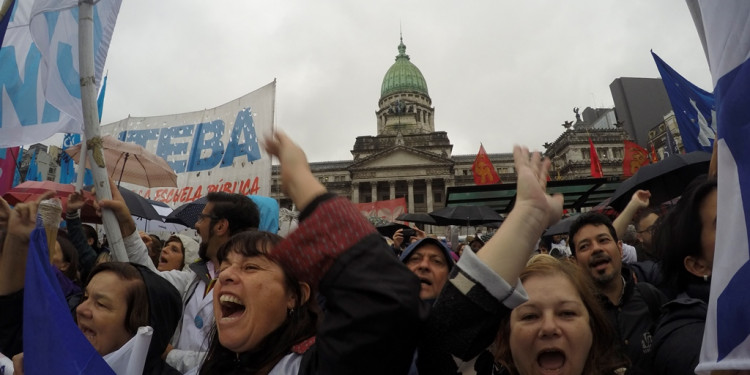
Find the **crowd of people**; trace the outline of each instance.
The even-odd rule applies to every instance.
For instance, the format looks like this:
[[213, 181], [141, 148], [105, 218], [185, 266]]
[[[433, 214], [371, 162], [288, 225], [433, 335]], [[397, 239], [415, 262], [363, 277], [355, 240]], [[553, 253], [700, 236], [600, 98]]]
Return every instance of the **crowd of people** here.
[[[283, 239], [262, 222], [279, 223], [250, 198], [236, 194], [211, 192], [195, 226], [199, 241], [179, 233], [164, 240], [138, 230], [117, 188], [111, 200], [98, 200], [98, 206], [116, 213], [128, 258], [114, 261], [92, 227], [82, 223], [78, 212], [85, 202], [81, 194], [70, 195], [65, 215], [66, 227], [50, 250], [50, 262], [78, 328], [101, 357], [120, 350], [142, 326], [150, 326], [154, 333], [144, 364], [143, 374], [693, 374], [698, 362], [706, 316], [716, 229], [717, 185], [715, 177], [701, 176], [686, 188], [678, 202], [666, 209], [650, 204], [650, 191], [638, 190], [614, 221], [600, 212], [578, 214], [566, 235], [545, 236], [544, 231], [563, 217], [563, 197], [545, 192], [550, 161], [523, 147], [513, 148], [518, 191], [514, 208], [493, 236], [475, 236], [454, 245], [415, 229], [398, 231], [390, 238], [383, 238], [351, 202], [332, 194], [312, 175], [303, 151], [279, 131], [263, 143], [267, 151], [280, 160], [283, 189], [301, 212], [299, 227]], [[26, 259], [39, 205], [49, 194], [11, 208], [0, 199], [0, 353], [13, 359], [16, 374], [23, 374], [23, 316]]]

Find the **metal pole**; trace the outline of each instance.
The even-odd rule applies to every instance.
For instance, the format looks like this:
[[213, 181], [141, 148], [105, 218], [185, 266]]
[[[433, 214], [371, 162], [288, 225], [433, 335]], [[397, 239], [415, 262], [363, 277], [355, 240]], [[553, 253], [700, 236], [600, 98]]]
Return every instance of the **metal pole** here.
[[[94, 0], [82, 0], [79, 4], [79, 61], [81, 92], [81, 97], [83, 112], [85, 138], [89, 149], [87, 153], [91, 168], [98, 199], [111, 199], [112, 195], [106, 169], [99, 126], [95, 77], [93, 38], [93, 12]], [[102, 213], [103, 225], [107, 234], [111, 253], [116, 261], [124, 261], [128, 260], [118, 222], [114, 212], [103, 208]]]

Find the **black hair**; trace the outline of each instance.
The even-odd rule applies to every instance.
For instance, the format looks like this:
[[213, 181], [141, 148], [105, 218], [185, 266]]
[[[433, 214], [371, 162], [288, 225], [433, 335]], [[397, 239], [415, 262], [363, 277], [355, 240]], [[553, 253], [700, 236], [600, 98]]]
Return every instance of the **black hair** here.
[[258, 207], [251, 199], [243, 195], [234, 193], [218, 192], [212, 192], [207, 194], [207, 203], [213, 203], [212, 215], [218, 219], [211, 219], [212, 227], [216, 220], [223, 219], [227, 219], [229, 227], [229, 234], [234, 235], [242, 231], [253, 228], [258, 228], [260, 223], [260, 216]]
[[288, 316], [281, 326], [262, 339], [255, 348], [248, 352], [236, 353], [224, 347], [220, 342], [216, 325], [212, 329], [208, 351], [206, 358], [200, 369], [200, 374], [244, 373], [251, 374], [270, 369], [290, 351], [293, 346], [315, 335], [317, 331], [318, 314], [315, 305], [315, 299], [312, 295], [304, 302], [299, 280], [293, 274], [284, 264], [277, 263], [268, 255], [283, 238], [275, 234], [262, 231], [246, 231], [235, 235], [217, 251], [217, 258], [220, 263], [225, 260], [229, 253], [233, 252], [246, 257], [265, 257], [279, 265], [284, 274], [286, 289], [296, 297], [296, 308]]
[[694, 282], [703, 282], [702, 278], [694, 275], [685, 269], [684, 260], [687, 256], [699, 257], [702, 253], [701, 239], [702, 227], [700, 216], [700, 207], [707, 196], [717, 189], [717, 181], [704, 175], [698, 177], [689, 184], [679, 201], [666, 215], [659, 220], [653, 239], [653, 246], [662, 262], [663, 283], [676, 291], [684, 291], [687, 285]]
[[89, 239], [93, 239], [93, 243], [91, 246], [95, 251], [98, 255], [101, 251], [97, 231], [90, 225], [86, 224], [82, 224], [81, 226], [85, 234], [87, 240]]
[[76, 248], [68, 238], [65, 232], [61, 230], [59, 231], [56, 239], [60, 246], [63, 258], [63, 261], [68, 263], [68, 268], [64, 271], [60, 270], [65, 276], [79, 286], [81, 286], [81, 278], [79, 273], [78, 252]]
[[[249, 229], [257, 229], [260, 224], [260, 214], [257, 205], [248, 197], [240, 194], [221, 192], [209, 192], [206, 198], [208, 203], [213, 203], [209, 228], [212, 229], [216, 222], [222, 219], [226, 219], [228, 223], [229, 233], [232, 236]], [[202, 242], [199, 251], [199, 256], [202, 260], [206, 261], [210, 260], [207, 253], [207, 246]]]
[[569, 239], [571, 252], [574, 257], [576, 253], [576, 246], [574, 238], [575, 236], [584, 226], [591, 225], [597, 226], [604, 225], [608, 228], [610, 234], [615, 242], [619, 241], [616, 231], [613, 226], [612, 222], [606, 215], [596, 212], [587, 212], [578, 216], [571, 225], [569, 231]]

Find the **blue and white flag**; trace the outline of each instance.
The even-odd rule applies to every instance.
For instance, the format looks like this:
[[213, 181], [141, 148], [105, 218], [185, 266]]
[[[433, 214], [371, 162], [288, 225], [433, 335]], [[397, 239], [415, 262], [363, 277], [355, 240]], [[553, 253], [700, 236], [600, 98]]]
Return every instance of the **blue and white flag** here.
[[39, 171], [37, 163], [37, 156], [38, 152], [34, 151], [30, 160], [29, 166], [26, 172], [24, 181], [43, 181], [41, 173]]
[[[14, 146], [39, 142], [56, 133], [82, 133], [83, 125], [78, 57], [78, 0], [16, 0], [0, 53], [0, 90], [5, 92], [0, 100], [0, 147]], [[112, 33], [122, 0], [99, 0], [94, 7], [94, 39], [95, 81], [100, 82]]]
[[50, 264], [46, 234], [42, 226], [38, 225], [31, 234], [27, 259], [24, 294], [24, 327], [23, 331], [24, 367], [24, 374], [93, 374], [114, 375], [113, 371], [92, 346], [74, 322], [61, 288]]
[[748, 220], [750, 213], [750, 106], [748, 102], [750, 91], [750, 2], [745, 0], [697, 0], [688, 2], [708, 59], [714, 85], [718, 126], [718, 198], [715, 247], [709, 305], [700, 362], [695, 371], [706, 374], [713, 370], [728, 369], [750, 369], [750, 300], [748, 290], [750, 283], [750, 229]]
[[713, 94], [705, 91], [688, 81], [675, 71], [653, 52], [651, 52], [661, 76], [677, 121], [685, 152], [701, 151], [712, 152], [713, 143], [716, 137], [716, 113]]
[[667, 157], [679, 154], [679, 150], [673, 135], [669, 127], [666, 127], [665, 137], [665, 141], [664, 154], [663, 159], [668, 158]]

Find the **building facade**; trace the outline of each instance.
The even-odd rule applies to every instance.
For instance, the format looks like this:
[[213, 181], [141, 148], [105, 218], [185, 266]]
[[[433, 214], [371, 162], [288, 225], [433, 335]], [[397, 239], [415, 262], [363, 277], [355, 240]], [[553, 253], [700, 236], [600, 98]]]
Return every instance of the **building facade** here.
[[[350, 199], [354, 204], [402, 198], [406, 199], [408, 212], [429, 212], [444, 207], [446, 187], [474, 184], [471, 168], [476, 155], [451, 155], [453, 147], [446, 131], [435, 131], [435, 112], [425, 79], [421, 71], [411, 62], [402, 39], [394, 62], [383, 78], [376, 116], [376, 136], [358, 136], [351, 151], [353, 160], [310, 163], [312, 172], [329, 190]], [[499, 154], [488, 154], [504, 183], [515, 181], [512, 153]], [[272, 197], [278, 199], [282, 207], [291, 208], [291, 203], [281, 192], [278, 166], [273, 166]]]

